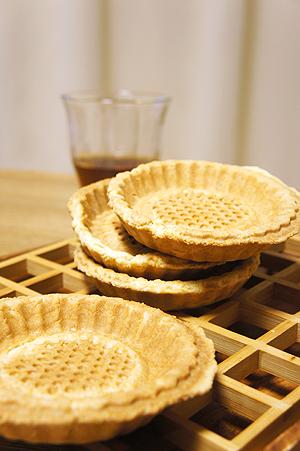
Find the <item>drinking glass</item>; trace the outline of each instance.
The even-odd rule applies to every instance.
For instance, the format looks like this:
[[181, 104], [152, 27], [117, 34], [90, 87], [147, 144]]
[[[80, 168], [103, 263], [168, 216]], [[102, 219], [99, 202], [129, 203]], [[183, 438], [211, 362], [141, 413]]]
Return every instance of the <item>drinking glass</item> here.
[[81, 185], [85, 185], [102, 179], [112, 177], [120, 171], [130, 170], [139, 164], [160, 158], [160, 141], [163, 126], [170, 100], [168, 96], [161, 94], [137, 92], [133, 92], [126, 90], [122, 90], [112, 96], [102, 96], [95, 92], [78, 92], [62, 95], [67, 114], [71, 149], [74, 165]]

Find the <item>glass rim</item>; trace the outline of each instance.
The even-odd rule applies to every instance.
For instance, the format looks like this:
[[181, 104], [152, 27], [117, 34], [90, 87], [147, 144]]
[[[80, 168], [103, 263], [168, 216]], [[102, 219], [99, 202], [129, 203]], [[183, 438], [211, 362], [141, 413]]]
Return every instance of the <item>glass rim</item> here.
[[115, 93], [106, 96], [97, 91], [89, 90], [80, 90], [67, 93], [61, 95], [62, 100], [66, 103], [99, 103], [105, 105], [134, 105], [157, 104], [166, 104], [171, 101], [171, 97], [163, 93], [144, 91], [139, 91], [124, 89], [120, 89]]

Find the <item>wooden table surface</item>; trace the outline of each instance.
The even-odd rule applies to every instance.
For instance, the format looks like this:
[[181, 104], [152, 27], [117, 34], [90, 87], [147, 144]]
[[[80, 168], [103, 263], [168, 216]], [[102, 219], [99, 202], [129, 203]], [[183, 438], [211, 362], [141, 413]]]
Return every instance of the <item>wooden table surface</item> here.
[[67, 210], [67, 201], [71, 194], [79, 187], [75, 175], [55, 174], [39, 172], [7, 171], [0, 171], [0, 205], [1, 209], [0, 222], [0, 259], [57, 241], [68, 238], [72, 235], [71, 219]]

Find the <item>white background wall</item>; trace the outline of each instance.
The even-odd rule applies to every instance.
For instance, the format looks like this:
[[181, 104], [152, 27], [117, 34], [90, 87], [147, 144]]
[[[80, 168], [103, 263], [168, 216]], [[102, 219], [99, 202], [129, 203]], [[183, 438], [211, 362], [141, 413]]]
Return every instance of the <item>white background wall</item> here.
[[293, 0], [264, 0], [259, 3], [259, 7], [255, 14], [253, 50], [247, 110], [244, 112], [247, 125], [244, 143], [244, 162], [259, 165], [267, 168], [291, 184], [300, 188], [300, 47], [300, 2]]
[[0, 164], [1, 168], [40, 169], [61, 172], [72, 169], [69, 157], [66, 129], [66, 120], [60, 96], [65, 91], [83, 88], [97, 88], [102, 81], [101, 40], [101, 13], [102, 3], [96, 0], [0, 0]]
[[[244, 3], [237, 0], [225, 2], [206, 0], [191, 0], [187, 2], [180, 0], [149, 1], [145, 0], [111, 0], [111, 27], [109, 40], [111, 44], [112, 72], [111, 80], [113, 87], [124, 85], [132, 88], [161, 90], [173, 96], [173, 103], [170, 109], [165, 131], [164, 150], [164, 157], [211, 159], [229, 162], [235, 160], [235, 150], [236, 118], [238, 105], [239, 71], [240, 57], [243, 34], [244, 10]], [[138, 20], [132, 20], [133, 10]]]
[[300, 1], [291, 0], [156, 0], [0, 0], [0, 167], [5, 168], [38, 169], [63, 172], [72, 170], [68, 152], [66, 120], [59, 96], [62, 92], [80, 89], [97, 88], [103, 91], [120, 87], [163, 91], [174, 97], [168, 116], [163, 141], [163, 157], [207, 159], [263, 166], [295, 186], [300, 187], [299, 167], [300, 163], [300, 82]]

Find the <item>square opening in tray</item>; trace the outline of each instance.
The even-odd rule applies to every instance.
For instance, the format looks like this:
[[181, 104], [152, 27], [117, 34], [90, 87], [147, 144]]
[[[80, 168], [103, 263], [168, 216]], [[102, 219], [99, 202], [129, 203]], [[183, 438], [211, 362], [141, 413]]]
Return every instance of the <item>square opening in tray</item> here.
[[269, 275], [273, 275], [293, 264], [294, 263], [290, 260], [286, 258], [279, 256], [272, 255], [268, 253], [262, 253], [261, 255], [261, 259], [259, 267], [257, 272], [260, 273]]
[[20, 292], [14, 290], [10, 291], [9, 289], [7, 290], [1, 290], [0, 294], [0, 298], [4, 298], [8, 297], [11, 298], [20, 296], [24, 296], [24, 294]]
[[[190, 420], [204, 427], [229, 440], [231, 440], [250, 425], [269, 408], [268, 406], [258, 400], [251, 400], [249, 403], [249, 398], [241, 392], [231, 388], [223, 386], [219, 383], [215, 383], [213, 390], [213, 400], [190, 418]], [[238, 398], [239, 402], [236, 401]]]
[[200, 411], [191, 418], [193, 421], [199, 424], [229, 440], [231, 440], [247, 427], [254, 422], [246, 417], [238, 414], [214, 401]]
[[[300, 324], [287, 323], [289, 327], [285, 328], [287, 329], [268, 343], [268, 344], [279, 349], [283, 350], [288, 353], [296, 357], [300, 357]], [[299, 370], [300, 372], [300, 367]]]
[[298, 365], [280, 358], [279, 357], [264, 351], [255, 351], [247, 357], [231, 368], [224, 373], [225, 374], [253, 388], [281, 400], [296, 388], [297, 388], [300, 382], [300, 368]]
[[73, 276], [66, 273], [61, 273], [63, 274], [58, 274], [28, 286], [30, 289], [42, 294], [55, 293], [69, 293], [82, 292], [89, 293], [91, 289], [91, 283], [83, 275], [82, 278], [77, 278]]
[[[225, 310], [218, 313], [210, 322], [236, 333], [252, 339], [256, 339], [260, 337], [273, 327], [274, 327], [274, 322], [270, 322], [268, 317], [257, 311], [255, 304], [250, 307], [242, 301], [231, 304], [226, 310]], [[283, 320], [278, 319], [278, 323]]]
[[273, 308], [274, 309], [285, 312], [285, 313], [294, 314], [300, 311], [300, 288], [292, 287], [288, 286], [283, 283], [272, 283], [265, 287], [254, 299], [254, 301]]
[[48, 272], [51, 268], [46, 265], [41, 264], [27, 258], [14, 263], [8, 264], [4, 266], [1, 266], [0, 271], [0, 276], [4, 277], [15, 282], [22, 282], [31, 278], [32, 277]]
[[[289, 352], [288, 353], [300, 358], [300, 341], [297, 341], [285, 349], [285, 352]], [[299, 370], [300, 372], [300, 367]]]
[[255, 339], [267, 332], [267, 329], [260, 327], [250, 323], [245, 320], [238, 320], [229, 326], [228, 329], [241, 335], [243, 335], [253, 339]]
[[255, 276], [250, 277], [250, 279], [243, 285], [243, 289], [249, 289], [255, 286], [264, 281], [265, 280], [259, 277], [254, 275]]
[[74, 250], [75, 246], [71, 244], [66, 244], [66, 245], [58, 247], [49, 251], [39, 254], [38, 255], [43, 258], [63, 265], [66, 265], [73, 262], [73, 258]]
[[207, 314], [220, 307], [221, 305], [226, 303], [226, 301], [220, 301], [219, 303], [215, 304], [210, 304], [208, 305], [191, 308], [187, 310], [178, 310], [173, 312], [169, 312], [171, 313], [178, 317], [192, 316], [196, 318], [202, 317], [202, 316]]
[[215, 358], [218, 364], [219, 364], [224, 361], [230, 356], [221, 352], [215, 351]]

